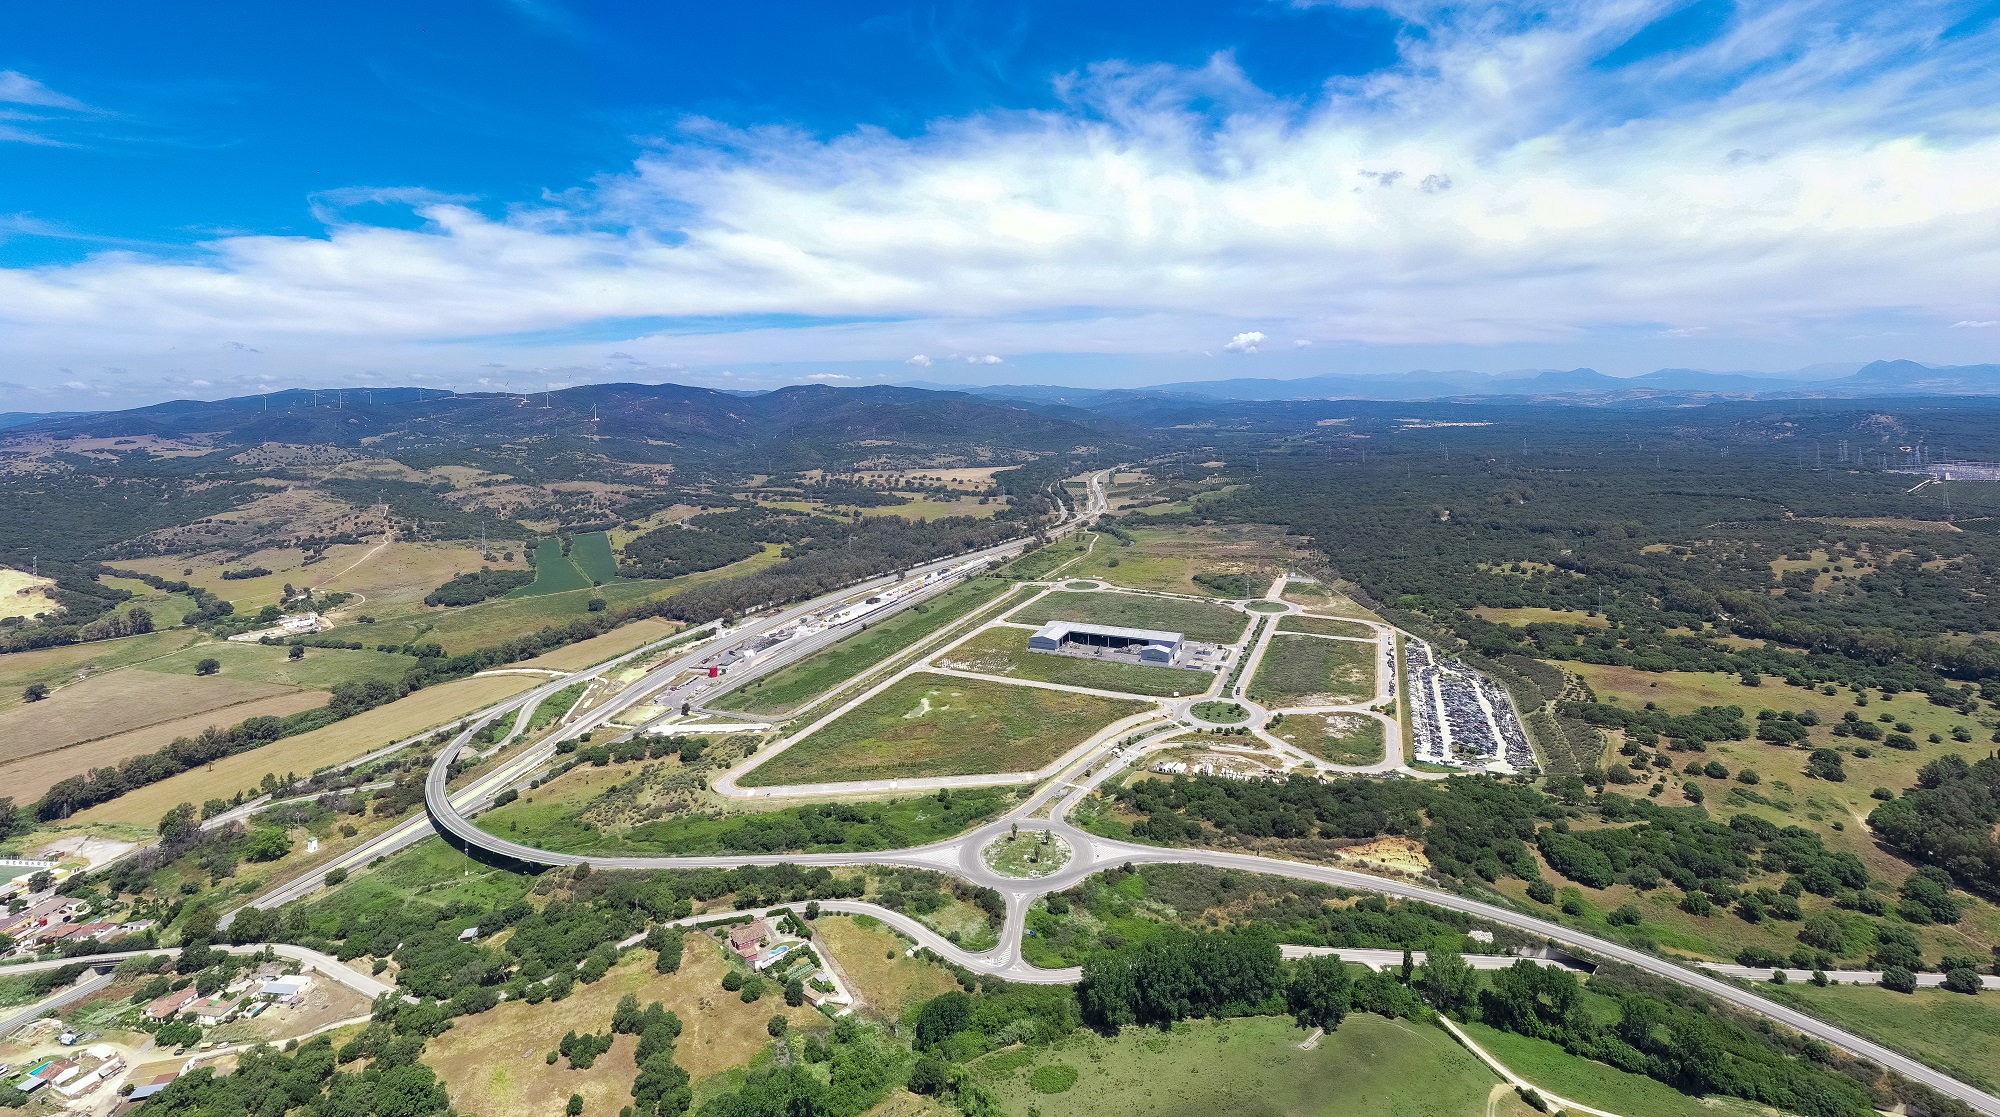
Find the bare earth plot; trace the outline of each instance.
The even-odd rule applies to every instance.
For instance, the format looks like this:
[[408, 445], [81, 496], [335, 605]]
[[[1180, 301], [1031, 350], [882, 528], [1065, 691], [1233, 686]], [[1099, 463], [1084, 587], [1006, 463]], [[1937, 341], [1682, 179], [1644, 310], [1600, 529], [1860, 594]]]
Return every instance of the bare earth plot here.
[[934, 659], [940, 666], [986, 674], [1124, 693], [1159, 696], [1184, 696], [1205, 693], [1216, 677], [1209, 672], [1133, 664], [1116, 661], [1031, 651], [1026, 648], [1028, 632], [1014, 628], [991, 628]]
[[1108, 724], [1151, 708], [1147, 703], [916, 672], [740, 778], [744, 786], [936, 777], [1038, 770]]
[[1323, 705], [1364, 701], [1374, 695], [1376, 649], [1373, 644], [1298, 635], [1272, 637], [1249, 691], [1254, 700], [1273, 707]]
[[1228, 643], [1240, 638], [1249, 620], [1245, 614], [1207, 602], [1111, 592], [1081, 592], [1055, 591], [1006, 618], [1013, 622], [1038, 625], [1051, 620], [1060, 620], [1181, 632], [1191, 639], [1206, 642]]
[[1349, 765], [1371, 764], [1382, 759], [1384, 748], [1384, 735], [1381, 723], [1368, 716], [1353, 713], [1313, 714], [1295, 713], [1286, 715], [1280, 726], [1272, 731], [1273, 735], [1320, 759], [1334, 764]]

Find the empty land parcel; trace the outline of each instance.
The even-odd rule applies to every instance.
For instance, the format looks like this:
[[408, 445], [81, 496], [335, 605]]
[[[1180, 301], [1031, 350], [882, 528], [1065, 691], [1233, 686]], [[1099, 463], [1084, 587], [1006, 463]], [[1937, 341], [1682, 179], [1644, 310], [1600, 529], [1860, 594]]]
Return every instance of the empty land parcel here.
[[1216, 676], [1204, 671], [1141, 665], [1083, 656], [1033, 651], [1026, 647], [1028, 632], [1017, 628], [998, 627], [986, 630], [934, 659], [940, 666], [986, 674], [1123, 693], [1158, 696], [1188, 696], [1206, 692]]
[[1247, 615], [1227, 607], [1205, 602], [1127, 593], [1053, 591], [1006, 618], [1013, 622], [1038, 625], [1054, 619], [1135, 628], [1181, 632], [1191, 640], [1228, 644], [1240, 638], [1247, 623]]
[[1280, 635], [1272, 638], [1260, 663], [1250, 689], [1251, 698], [1268, 706], [1325, 705], [1363, 701], [1372, 696], [1375, 688], [1375, 644], [1305, 635]]
[[919, 673], [906, 677], [740, 778], [744, 787], [1036, 771], [1112, 722], [1150, 709], [1152, 704], [1001, 683]]

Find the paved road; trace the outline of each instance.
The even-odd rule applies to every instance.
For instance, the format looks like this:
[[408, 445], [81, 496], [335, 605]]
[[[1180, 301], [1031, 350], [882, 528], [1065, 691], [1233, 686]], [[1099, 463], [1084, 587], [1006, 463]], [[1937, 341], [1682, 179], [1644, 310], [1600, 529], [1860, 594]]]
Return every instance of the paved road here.
[[34, 1005], [28, 1006], [0, 1023], [0, 1039], [9, 1036], [51, 1011], [87, 998], [109, 986], [113, 979], [110, 973], [99, 973], [84, 979]]
[[[1806, 1033], [2000, 1117], [2000, 1099], [1941, 1073], [1881, 1045], [1764, 998], [1723, 978], [1523, 913], [1429, 887], [1338, 868], [1221, 851], [1148, 846], [1094, 837], [1063, 820], [1068, 808], [1110, 773], [1109, 768], [1081, 781], [1057, 802], [1049, 819], [1020, 816], [1045, 798], [1036, 795], [1009, 817], [954, 839], [909, 849], [862, 854], [798, 854], [786, 856], [598, 857], [542, 851], [485, 833], [464, 817], [450, 797], [435, 793], [426, 800], [434, 822], [455, 841], [522, 864], [644, 870], [787, 864], [828, 866], [884, 864], [949, 872], [1002, 893], [1007, 908], [997, 946], [979, 955], [960, 950], [909, 920], [891, 921], [908, 935], [965, 968], [1023, 982], [1068, 983], [1077, 980], [1077, 970], [1043, 970], [1028, 963], [1021, 953], [1028, 907], [1041, 895], [1075, 886], [1087, 876], [1123, 864], [1191, 863], [1306, 880], [1423, 901], [1537, 935], [1586, 956], [1620, 962], [1688, 986]], [[1018, 823], [1024, 832], [1051, 829], [1075, 851], [1063, 869], [1045, 878], [1022, 880], [1003, 876], [986, 867], [980, 851]], [[433, 784], [441, 791], [443, 760], [433, 772]]]
[[[1532, 933], [1591, 957], [1617, 961], [1700, 990], [1719, 999], [1777, 1021], [1962, 1100], [1993, 1117], [2000, 1117], [2000, 1100], [1871, 1041], [1764, 998], [1722, 978], [1519, 912], [1421, 885], [1331, 867], [1221, 851], [1147, 846], [1093, 837], [1065, 821], [1066, 811], [1119, 766], [1087, 767], [1088, 757], [1001, 820], [956, 838], [909, 849], [861, 854], [797, 854], [785, 856], [601, 857], [543, 851], [485, 833], [464, 816], [502, 788], [532, 772], [554, 752], [553, 739], [510, 759], [454, 794], [446, 787], [450, 764], [461, 746], [500, 710], [467, 727], [456, 742], [441, 751], [425, 785], [428, 822], [455, 844], [524, 865], [552, 867], [586, 864], [603, 869], [673, 869], [788, 864], [812, 866], [892, 865], [948, 872], [1001, 893], [1007, 906], [997, 946], [978, 955], [959, 949], [915, 921], [866, 905], [868, 911], [960, 966], [1018, 981], [1068, 983], [1077, 979], [1075, 970], [1044, 970], [1028, 964], [1021, 951], [1028, 908], [1037, 897], [1075, 885], [1087, 876], [1121, 864], [1193, 863], [1319, 882], [1420, 900]], [[1018, 823], [1023, 831], [1052, 830], [1073, 849], [1072, 859], [1057, 873], [1031, 881], [1006, 877], [986, 867], [980, 851]], [[723, 648], [715, 647], [670, 662], [623, 692], [633, 701]], [[786, 624], [827, 603], [822, 599], [762, 619], [731, 634], [731, 645]], [[614, 700], [585, 716], [559, 736], [576, 736], [608, 720], [627, 703]], [[1101, 476], [1092, 479], [1090, 502], [1070, 522], [1080, 525], [1101, 503]], [[420, 836], [429, 829], [415, 820], [403, 828]], [[1031, 817], [1043, 804], [1052, 806], [1048, 819]], [[557, 690], [579, 676], [566, 676], [547, 685]], [[257, 903], [282, 902], [279, 891]], [[824, 900], [824, 910], [849, 910]]]

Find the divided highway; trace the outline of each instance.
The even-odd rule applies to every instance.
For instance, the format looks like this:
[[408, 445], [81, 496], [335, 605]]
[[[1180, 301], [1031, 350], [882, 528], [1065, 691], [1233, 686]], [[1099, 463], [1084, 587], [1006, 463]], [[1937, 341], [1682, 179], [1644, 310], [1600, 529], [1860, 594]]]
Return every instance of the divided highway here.
[[[1017, 981], [1068, 984], [1079, 977], [1075, 969], [1047, 970], [1030, 965], [1022, 955], [1027, 910], [1034, 900], [1115, 865], [1148, 863], [1193, 863], [1337, 885], [1422, 901], [1522, 930], [1589, 956], [1620, 962], [1690, 987], [1778, 1022], [2000, 1117], [2000, 1099], [1871, 1041], [1779, 1004], [1706, 972], [1529, 915], [1445, 891], [1339, 868], [1210, 850], [1148, 846], [1096, 837], [1066, 822], [1067, 811], [1117, 769], [1109, 743], [1082, 757], [1000, 821], [952, 839], [909, 849], [868, 853], [677, 857], [593, 856], [546, 851], [497, 837], [479, 828], [468, 818], [502, 789], [531, 777], [555, 752], [555, 738], [536, 745], [454, 792], [448, 788], [449, 768], [461, 748], [486, 724], [513, 711], [518, 729], [539, 698], [659, 648], [655, 644], [602, 666], [551, 681], [471, 724], [439, 754], [426, 780], [426, 818], [414, 820], [348, 855], [345, 861], [365, 863], [437, 831], [459, 847], [524, 866], [646, 870], [791, 864], [806, 866], [892, 865], [951, 873], [1004, 895], [1006, 913], [998, 945], [982, 954], [961, 950], [915, 920], [867, 904], [821, 901], [826, 910], [866, 910], [957, 965]], [[566, 739], [590, 731], [679, 675], [756, 638], [855, 595], [863, 585], [756, 620], [661, 666], [559, 734]], [[1050, 829], [1074, 851], [1070, 862], [1051, 876], [1027, 880], [1001, 875], [986, 865], [981, 851], [1017, 826], [1031, 834]], [[1089, 498], [1064, 526], [1068, 530], [1088, 522], [1106, 507], [1102, 473], [1090, 479]], [[320, 883], [310, 878], [260, 897], [255, 906], [272, 907], [309, 892]], [[752, 663], [730, 682], [731, 687], [817, 649], [817, 644], [780, 659]], [[981, 554], [995, 557], [1024, 545], [1018, 541]], [[924, 569], [945, 568], [978, 556], [962, 556]], [[1032, 817], [1047, 804], [1049, 818]], [[825, 644], [846, 633], [829, 631]]]

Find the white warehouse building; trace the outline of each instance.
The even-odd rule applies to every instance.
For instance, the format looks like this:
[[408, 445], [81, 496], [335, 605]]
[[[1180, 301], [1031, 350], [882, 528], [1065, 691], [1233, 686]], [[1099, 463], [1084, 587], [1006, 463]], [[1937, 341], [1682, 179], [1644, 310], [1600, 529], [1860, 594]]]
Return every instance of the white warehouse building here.
[[1178, 664], [1185, 654], [1186, 642], [1182, 633], [1050, 620], [1029, 637], [1030, 650], [1049, 652], [1076, 652], [1099, 649], [1135, 656], [1142, 663], [1169, 666]]

